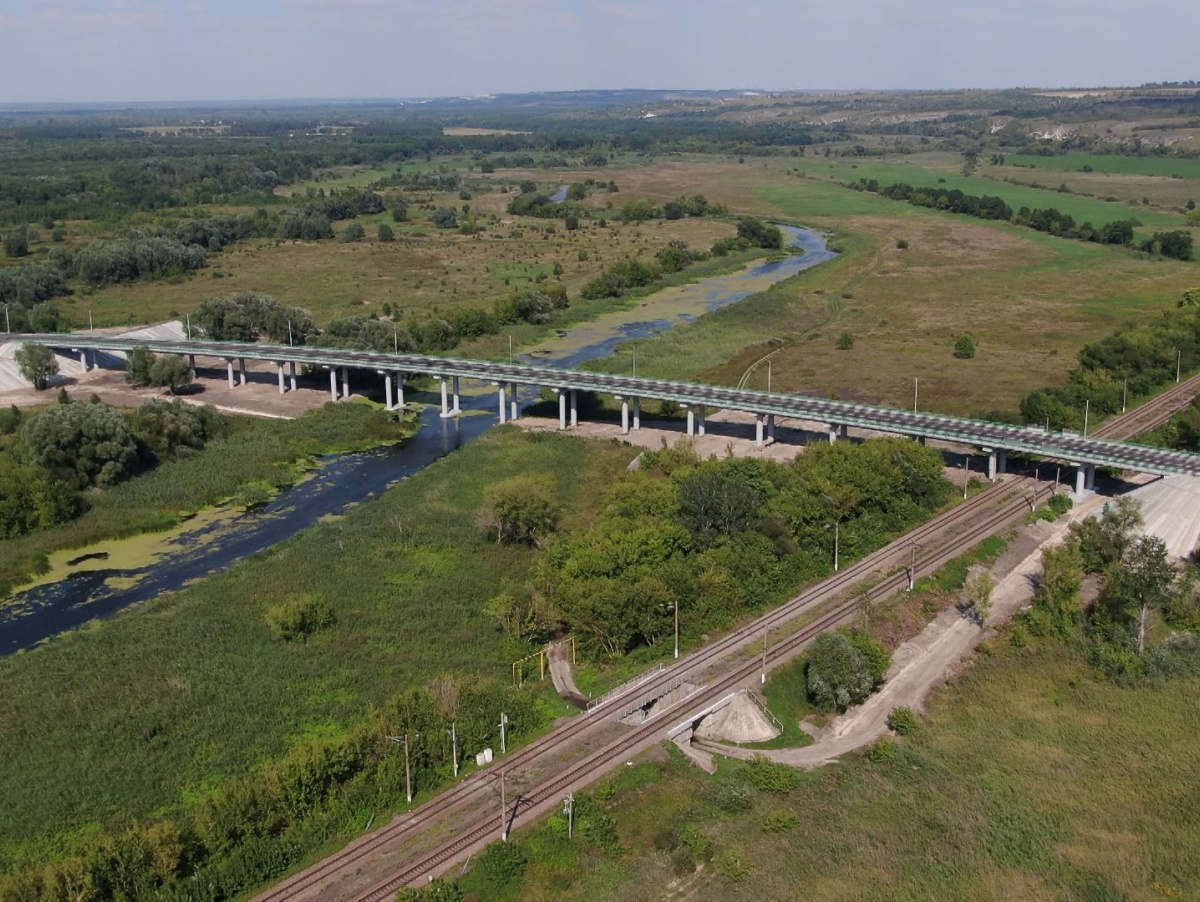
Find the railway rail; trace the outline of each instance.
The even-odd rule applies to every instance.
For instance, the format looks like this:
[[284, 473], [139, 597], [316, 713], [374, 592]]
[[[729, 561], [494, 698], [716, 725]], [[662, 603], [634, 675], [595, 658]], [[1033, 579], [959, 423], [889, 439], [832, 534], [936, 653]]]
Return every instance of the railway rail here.
[[[1013, 477], [992, 486], [841, 571], [743, 627], [681, 658], [639, 689], [648, 694], [686, 674], [694, 674], [708, 668], [817, 607], [831, 601], [865, 579], [903, 563], [913, 566], [914, 574], [930, 572], [995, 530], [995, 523], [1006, 523], [1054, 489], [1021, 477]], [[495, 773], [514, 771], [572, 746], [610, 722], [609, 715], [582, 714], [496, 763], [495, 767], [474, 774], [431, 799], [408, 816], [354, 842], [341, 851], [254, 897], [257, 902], [275, 902], [318, 890], [328, 880], [366, 862], [389, 847], [486, 795]], [[870, 592], [882, 596], [907, 583], [908, 575], [902, 571], [883, 578]], [[777, 659], [785, 640], [767, 650], [768, 661]], [[971, 523], [983, 514], [988, 528], [982, 533]], [[539, 795], [558, 790], [538, 787]], [[929, 547], [942, 538], [947, 540], [936, 547]], [[756, 655], [753, 667], [761, 666]]]
[[1200, 375], [1195, 375], [1183, 381], [1162, 394], [1111, 420], [1096, 429], [1093, 434], [1098, 437], [1126, 440], [1165, 423], [1180, 410], [1187, 406], [1200, 390]]

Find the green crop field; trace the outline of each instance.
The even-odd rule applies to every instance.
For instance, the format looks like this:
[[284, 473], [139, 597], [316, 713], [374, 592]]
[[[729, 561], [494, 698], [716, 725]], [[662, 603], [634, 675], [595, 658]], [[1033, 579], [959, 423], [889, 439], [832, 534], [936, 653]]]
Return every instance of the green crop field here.
[[[501, 429], [492, 431], [342, 519], [323, 523], [222, 575], [29, 653], [0, 660], [0, 742], [6, 750], [0, 768], [0, 867], [33, 864], [94, 831], [173, 811], [226, 778], [250, 772], [266, 758], [277, 757], [306, 736], [338, 734], [360, 721], [371, 704], [445, 673], [506, 680], [510, 663], [500, 635], [481, 608], [489, 598], [521, 580], [535, 552], [523, 546], [498, 546], [474, 523], [484, 487], [513, 474], [535, 472], [553, 479], [571, 525], [587, 522], [605, 488], [634, 455], [630, 447]], [[263, 617], [267, 607], [299, 597], [320, 597], [336, 611], [337, 624], [302, 644], [273, 640]]]
[[1092, 154], [1072, 152], [1049, 156], [1040, 156], [1015, 154], [1006, 157], [1006, 164], [1036, 168], [1069, 171], [1081, 171], [1086, 166], [1090, 166], [1095, 172], [1152, 176], [1193, 180], [1200, 180], [1200, 159], [1169, 158], [1158, 156], [1129, 156], [1117, 154]]

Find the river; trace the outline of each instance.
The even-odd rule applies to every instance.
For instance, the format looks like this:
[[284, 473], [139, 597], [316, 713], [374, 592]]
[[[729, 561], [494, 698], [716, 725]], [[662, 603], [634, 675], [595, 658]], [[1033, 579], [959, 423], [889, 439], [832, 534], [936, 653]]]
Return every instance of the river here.
[[[152, 565], [130, 569], [90, 569], [16, 593], [11, 603], [0, 609], [0, 656], [31, 648], [59, 634], [217, 573], [298, 533], [326, 517], [344, 513], [470, 441], [497, 422], [493, 395], [462, 395], [463, 416], [442, 420], [438, 405], [423, 407], [416, 435], [388, 449], [327, 457], [315, 476], [287, 490], [259, 509], [180, 530]], [[805, 253], [656, 293], [632, 310], [618, 311], [574, 327], [531, 350], [529, 358], [570, 368], [610, 355], [621, 342], [653, 335], [745, 298], [791, 276], [835, 257], [818, 232], [785, 226], [790, 242]], [[77, 553], [103, 552], [107, 542]]]

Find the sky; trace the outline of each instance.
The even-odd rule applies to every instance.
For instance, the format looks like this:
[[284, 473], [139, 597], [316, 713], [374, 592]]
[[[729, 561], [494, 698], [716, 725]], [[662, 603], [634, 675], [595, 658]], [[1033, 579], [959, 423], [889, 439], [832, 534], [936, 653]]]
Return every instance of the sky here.
[[0, 103], [431, 97], [594, 88], [880, 89], [1098, 86], [1200, 78], [1195, 36], [1200, 32], [1200, 1], [1183, 0], [682, 0], [0, 0]]

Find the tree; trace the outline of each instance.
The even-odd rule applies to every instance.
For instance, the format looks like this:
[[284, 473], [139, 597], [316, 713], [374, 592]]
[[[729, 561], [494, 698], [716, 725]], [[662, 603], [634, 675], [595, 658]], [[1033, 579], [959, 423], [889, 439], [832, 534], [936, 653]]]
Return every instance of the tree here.
[[144, 346], [139, 345], [132, 350], [127, 359], [126, 381], [131, 385], [137, 387], [142, 387], [151, 385], [150, 370], [157, 357]]
[[365, 230], [361, 223], [357, 222], [353, 222], [343, 231], [342, 240], [345, 243], [351, 243], [365, 238]]
[[116, 484], [133, 473], [138, 459], [137, 443], [132, 430], [120, 413], [102, 404], [76, 404], [51, 407], [29, 421], [22, 429], [22, 438], [35, 462], [71, 486], [81, 489], [92, 485], [109, 486]]
[[191, 369], [182, 356], [173, 354], [165, 354], [155, 359], [149, 370], [149, 383], [154, 386], [167, 388], [170, 393], [174, 394], [181, 388], [191, 383], [192, 379]]
[[748, 482], [734, 475], [705, 469], [686, 477], [680, 487], [680, 521], [692, 534], [699, 548], [708, 547], [721, 537], [730, 537], [751, 529], [757, 521], [758, 493]]
[[806, 674], [809, 694], [813, 702], [824, 710], [843, 710], [868, 697], [874, 682], [870, 668], [848, 636], [839, 632], [826, 632], [820, 634], [813, 642], [807, 654]]
[[1091, 573], [1103, 572], [1121, 561], [1136, 532], [1145, 524], [1139, 503], [1131, 498], [1122, 496], [1107, 504], [1100, 518], [1089, 518], [1070, 525], [1069, 540], [1079, 551], [1085, 571]]
[[47, 388], [52, 377], [58, 374], [59, 370], [57, 360], [49, 348], [39, 344], [25, 343], [15, 352], [15, 357], [20, 373], [36, 390], [41, 391]]
[[744, 217], [739, 220], [737, 232], [739, 237], [748, 241], [751, 245], [768, 249], [781, 249], [784, 243], [782, 231], [777, 227], [769, 225], [754, 217]]
[[985, 623], [991, 611], [992, 595], [996, 586], [996, 582], [989, 571], [983, 568], [973, 568], [964, 585], [964, 592], [976, 619], [981, 626]]
[[186, 404], [179, 400], [149, 399], [130, 415], [130, 421], [135, 434], [158, 459], [174, 459], [189, 452], [202, 449], [207, 441], [220, 431], [221, 422], [215, 410], [207, 406], [202, 407]]
[[485, 528], [496, 533], [497, 541], [502, 544], [528, 544], [536, 546], [557, 529], [561, 510], [556, 498], [553, 484], [548, 478], [534, 475], [521, 475], [507, 479], [488, 488], [485, 492], [480, 524]]
[[393, 195], [390, 201], [390, 208], [393, 221], [397, 223], [403, 222], [408, 219], [408, 204], [404, 197], [400, 195]]
[[395, 233], [391, 226], [386, 223], [380, 222], [377, 228], [377, 237], [380, 242], [391, 242], [395, 240]]
[[9, 231], [4, 238], [4, 248], [7, 257], [12, 258], [24, 257], [29, 255], [29, 237], [27, 228], [22, 225]]
[[954, 356], [959, 359], [970, 359], [974, 357], [976, 353], [976, 345], [970, 335], [964, 335], [959, 338], [954, 347]]
[[1159, 537], [1146, 535], [1135, 538], [1122, 556], [1119, 568], [1114, 566], [1107, 579], [1099, 600], [1115, 619], [1123, 614], [1137, 620], [1137, 652], [1144, 655], [1146, 640], [1146, 627], [1149, 611], [1165, 609], [1172, 602], [1176, 572], [1169, 560], [1166, 545]]
[[1080, 592], [1084, 577], [1083, 560], [1077, 547], [1068, 543], [1042, 550], [1042, 572], [1034, 593], [1031, 626], [1035, 632], [1068, 637], [1076, 627], [1080, 610]]
[[438, 207], [433, 216], [433, 222], [436, 227], [440, 229], [452, 229], [458, 227], [457, 213], [453, 208], [447, 207]]
[[682, 203], [675, 201], [667, 201], [662, 208], [663, 217], [668, 220], [678, 220], [683, 218], [686, 214], [686, 210]]

